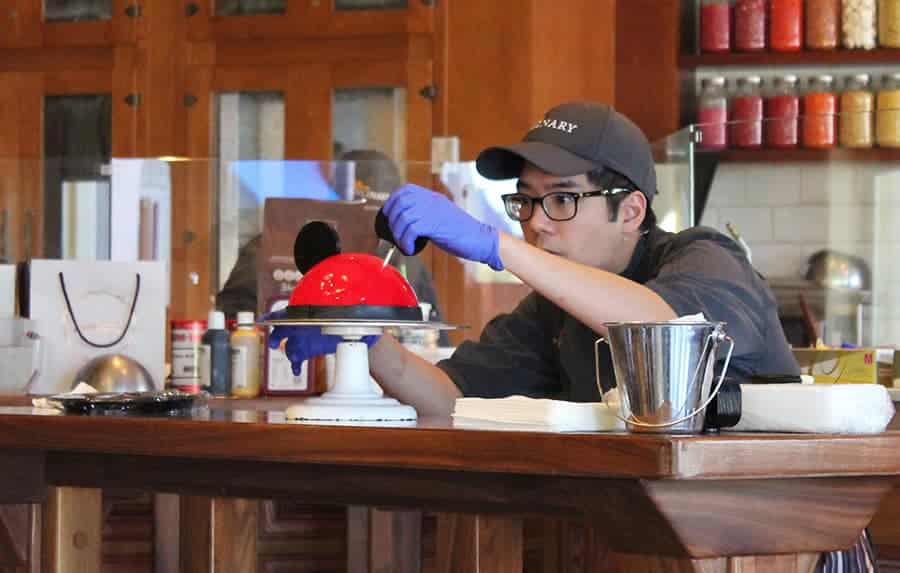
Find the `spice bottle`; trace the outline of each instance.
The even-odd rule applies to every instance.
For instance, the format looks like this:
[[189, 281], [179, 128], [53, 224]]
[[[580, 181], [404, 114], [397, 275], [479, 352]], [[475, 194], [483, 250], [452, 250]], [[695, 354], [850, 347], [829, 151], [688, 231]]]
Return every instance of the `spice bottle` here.
[[895, 48], [900, 47], [900, 0], [879, 0], [878, 9], [878, 38], [880, 46]]
[[842, 19], [843, 43], [846, 48], [856, 48], [871, 49], [875, 47], [877, 30], [876, 23], [876, 0], [842, 0]]
[[766, 43], [766, 0], [736, 0], [734, 8], [734, 45], [736, 51], [760, 51], [765, 49]]
[[805, 37], [806, 46], [811, 49], [830, 50], [837, 48], [839, 44], [839, 38], [841, 14], [841, 0], [807, 0], [805, 15], [806, 20]]
[[793, 75], [786, 75], [775, 79], [772, 91], [766, 99], [765, 104], [765, 123], [764, 127], [766, 147], [779, 148], [788, 148], [795, 147], [798, 142], [799, 98], [797, 94], [797, 77]]
[[842, 94], [840, 100], [839, 131], [839, 142], [841, 146], [851, 148], [870, 148], [873, 144], [874, 97], [869, 88], [869, 76], [865, 74], [859, 74], [852, 77], [848, 82], [845, 90]]
[[734, 147], [743, 148], [757, 148], [762, 146], [762, 131], [763, 103], [760, 91], [761, 80], [759, 76], [749, 76], [738, 81], [738, 88], [731, 100], [731, 142]]
[[829, 148], [835, 146], [835, 129], [837, 100], [832, 90], [833, 77], [829, 75], [822, 75], [813, 78], [808, 91], [803, 98], [803, 116], [801, 122], [801, 139], [803, 147], [814, 148]]
[[698, 126], [701, 136], [700, 147], [707, 149], [724, 149], [727, 144], [726, 132], [727, 112], [727, 101], [725, 93], [725, 80], [722, 76], [703, 79], [701, 93], [698, 105]]
[[784, 52], [799, 51], [802, 47], [803, 17], [803, 0], [771, 0], [770, 9], [770, 46], [772, 50]]
[[876, 128], [876, 139], [879, 146], [895, 148], [900, 147], [900, 73], [890, 75], [884, 79], [882, 89], [878, 92], [877, 103]]
[[701, 51], [706, 52], [726, 52], [730, 50], [731, 40], [731, 0], [702, 0], [700, 9], [701, 32], [700, 37]]

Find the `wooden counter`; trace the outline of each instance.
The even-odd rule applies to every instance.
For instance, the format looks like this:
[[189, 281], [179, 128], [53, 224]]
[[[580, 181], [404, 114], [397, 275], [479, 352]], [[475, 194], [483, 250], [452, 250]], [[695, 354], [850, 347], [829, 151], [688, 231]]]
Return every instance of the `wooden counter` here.
[[264, 401], [232, 402], [196, 410], [188, 417], [165, 418], [63, 415], [24, 407], [0, 407], [0, 467], [16, 469], [0, 473], [0, 500], [6, 504], [42, 501], [48, 486], [146, 489], [159, 492], [247, 498], [287, 498], [314, 503], [400, 507], [486, 514], [567, 516], [587, 520], [615, 552], [693, 559], [768, 554], [804, 554], [849, 547], [870, 520], [900, 471], [900, 431], [874, 436], [770, 435], [677, 436], [616, 434], [562, 434], [453, 428], [447, 420], [423, 420], [410, 427], [331, 426], [284, 423], [281, 404]]

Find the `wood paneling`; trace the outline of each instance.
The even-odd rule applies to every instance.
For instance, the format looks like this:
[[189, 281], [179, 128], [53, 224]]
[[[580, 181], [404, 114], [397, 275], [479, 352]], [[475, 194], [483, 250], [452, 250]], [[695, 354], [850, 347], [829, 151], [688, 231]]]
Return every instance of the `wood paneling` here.
[[417, 573], [421, 572], [422, 528], [422, 513], [418, 511], [390, 511], [362, 506], [352, 506], [347, 509], [347, 573], [364, 573], [386, 571], [394, 573]]
[[437, 573], [517, 573], [522, 571], [522, 519], [496, 516], [448, 514], [439, 515], [436, 543], [437, 557]]
[[638, 124], [651, 141], [659, 140], [680, 128], [680, 82], [678, 60], [680, 41], [681, 0], [617, 0], [614, 35], [615, 41], [615, 107]]

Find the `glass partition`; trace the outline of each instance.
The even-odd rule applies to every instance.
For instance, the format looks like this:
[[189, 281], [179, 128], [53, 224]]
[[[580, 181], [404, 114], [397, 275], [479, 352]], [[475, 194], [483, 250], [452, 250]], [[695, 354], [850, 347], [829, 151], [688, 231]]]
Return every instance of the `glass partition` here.
[[215, 16], [229, 16], [263, 14], [281, 14], [285, 12], [286, 8], [286, 0], [214, 0], [215, 4]]
[[44, 0], [44, 19], [49, 22], [73, 22], [103, 20], [109, 20], [112, 16], [112, 0]]

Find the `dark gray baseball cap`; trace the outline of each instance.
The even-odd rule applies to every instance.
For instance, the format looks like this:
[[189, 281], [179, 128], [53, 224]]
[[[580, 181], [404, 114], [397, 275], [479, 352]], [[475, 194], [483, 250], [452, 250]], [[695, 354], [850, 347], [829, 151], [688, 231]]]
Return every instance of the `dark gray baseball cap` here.
[[612, 169], [626, 177], [651, 200], [657, 191], [655, 168], [650, 144], [641, 130], [630, 120], [607, 105], [590, 102], [570, 102], [552, 108], [537, 125], [528, 132], [521, 143], [488, 148], [481, 152], [476, 161], [477, 171], [486, 178], [496, 180], [518, 178], [526, 161], [553, 175], [563, 177], [578, 175], [600, 168]]

